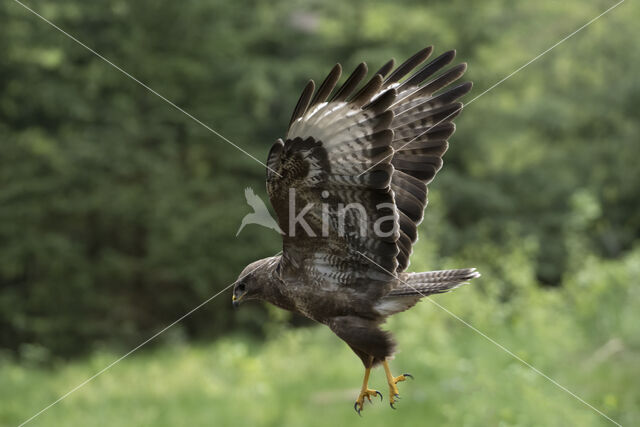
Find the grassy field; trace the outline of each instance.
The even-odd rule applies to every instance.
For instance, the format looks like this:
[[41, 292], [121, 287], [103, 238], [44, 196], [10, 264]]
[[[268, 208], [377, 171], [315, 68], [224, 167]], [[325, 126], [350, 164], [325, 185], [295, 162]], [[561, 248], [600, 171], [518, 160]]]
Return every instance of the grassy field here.
[[[411, 372], [416, 380], [400, 384], [402, 399], [396, 412], [389, 408], [383, 371], [374, 371], [371, 384], [385, 395], [385, 401], [366, 405], [361, 420], [352, 409], [362, 375], [361, 362], [326, 328], [317, 327], [292, 330], [276, 326], [266, 343], [257, 343], [242, 337], [228, 337], [212, 344], [163, 346], [133, 354], [31, 422], [32, 426], [238, 426], [319, 426], [352, 425], [382, 426], [415, 424], [453, 426], [567, 426], [614, 425], [435, 305], [424, 301], [413, 310], [394, 317], [387, 326], [396, 333], [401, 349], [392, 365], [396, 372]], [[640, 423], [640, 341], [637, 331], [640, 295], [636, 280], [640, 272], [639, 251], [621, 261], [585, 261], [586, 268], [566, 279], [563, 291], [542, 290], [530, 284], [526, 270], [505, 278], [515, 286], [506, 302], [497, 274], [486, 272], [482, 282], [433, 299], [470, 323], [620, 423], [628, 427]], [[120, 356], [116, 353], [101, 353], [51, 370], [4, 362], [0, 370], [0, 425], [16, 425]]]

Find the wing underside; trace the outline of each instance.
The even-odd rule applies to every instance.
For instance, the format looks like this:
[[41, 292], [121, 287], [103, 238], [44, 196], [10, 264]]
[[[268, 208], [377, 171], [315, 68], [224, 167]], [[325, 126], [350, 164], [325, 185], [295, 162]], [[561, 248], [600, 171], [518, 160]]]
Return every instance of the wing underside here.
[[463, 107], [456, 100], [471, 90], [471, 83], [466, 83], [444, 90], [450, 84], [461, 77], [467, 67], [463, 64], [443, 70], [455, 57], [455, 51], [447, 52], [420, 67], [431, 54], [432, 48], [428, 47], [415, 54], [392, 72], [393, 60], [386, 64], [358, 89], [367, 72], [366, 64], [361, 63], [335, 92], [342, 68], [337, 64], [316, 91], [313, 82], [308, 83], [293, 113], [286, 140], [274, 143], [268, 158], [267, 189], [284, 235], [283, 259], [292, 271], [327, 289], [345, 288], [374, 297], [388, 292], [391, 276], [371, 267], [372, 262], [389, 271], [402, 271], [406, 269], [427, 200], [427, 185], [442, 166], [442, 157], [448, 147], [448, 139], [455, 130], [452, 120]]

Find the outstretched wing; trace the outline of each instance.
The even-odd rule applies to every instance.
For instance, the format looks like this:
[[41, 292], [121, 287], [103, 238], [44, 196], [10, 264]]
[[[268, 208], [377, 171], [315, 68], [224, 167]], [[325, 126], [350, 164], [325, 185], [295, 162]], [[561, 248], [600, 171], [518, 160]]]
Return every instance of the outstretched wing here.
[[417, 53], [396, 69], [383, 83], [381, 91], [395, 89], [398, 93], [396, 101], [391, 109], [395, 115], [391, 125], [394, 134], [392, 145], [394, 151], [392, 163], [395, 169], [391, 184], [399, 214], [400, 234], [397, 244], [399, 248], [397, 272], [403, 271], [408, 267], [413, 245], [417, 240], [417, 227], [422, 220], [427, 202], [428, 186], [442, 166], [442, 158], [448, 147], [448, 140], [455, 130], [453, 120], [463, 108], [463, 104], [455, 101], [469, 92], [473, 86], [470, 81], [450, 88], [446, 88], [461, 77], [466, 70], [466, 64], [460, 64], [440, 72], [455, 59], [455, 50], [446, 52], [424, 65], [403, 81], [399, 81], [426, 60], [433, 50], [429, 47]]
[[401, 79], [429, 56], [432, 48], [425, 48], [401, 65], [385, 81], [384, 77], [393, 67], [393, 62], [386, 63], [357, 93], [356, 88], [366, 75], [367, 67], [363, 62], [327, 102], [342, 72], [337, 64], [315, 93], [313, 81], [307, 85], [293, 113], [286, 141], [277, 141], [270, 151], [267, 163], [267, 189], [281, 227], [285, 231], [283, 246], [284, 276], [290, 275], [327, 290], [350, 289], [362, 296], [376, 298], [388, 292], [390, 276], [377, 268], [371, 268], [372, 261], [389, 271], [406, 269], [411, 248], [417, 237], [416, 227], [426, 204], [426, 185], [441, 166], [441, 157], [447, 147], [446, 139], [453, 131], [451, 120], [461, 105], [452, 102], [471, 88], [463, 85], [434, 97], [434, 93], [462, 75], [465, 66], [456, 67], [423, 84], [452, 60], [454, 55], [448, 53], [431, 62], [400, 84]]

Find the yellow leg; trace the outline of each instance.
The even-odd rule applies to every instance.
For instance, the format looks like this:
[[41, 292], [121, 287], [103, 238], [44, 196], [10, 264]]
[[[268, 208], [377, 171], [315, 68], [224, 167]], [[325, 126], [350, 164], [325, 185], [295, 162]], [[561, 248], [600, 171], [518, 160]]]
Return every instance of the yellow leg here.
[[354, 405], [355, 410], [360, 416], [364, 405], [364, 399], [367, 398], [371, 403], [371, 398], [379, 395], [382, 401], [382, 395], [379, 391], [370, 389], [368, 388], [368, 384], [371, 368], [366, 368], [362, 386], [359, 396]]
[[386, 360], [382, 362], [385, 372], [387, 380], [389, 386], [390, 400], [390, 406], [395, 410], [394, 404], [399, 397], [399, 391], [396, 385], [399, 382], [404, 381], [408, 378], [413, 378], [413, 376], [409, 374], [403, 374], [399, 376], [395, 377], [392, 374], [387, 361]]

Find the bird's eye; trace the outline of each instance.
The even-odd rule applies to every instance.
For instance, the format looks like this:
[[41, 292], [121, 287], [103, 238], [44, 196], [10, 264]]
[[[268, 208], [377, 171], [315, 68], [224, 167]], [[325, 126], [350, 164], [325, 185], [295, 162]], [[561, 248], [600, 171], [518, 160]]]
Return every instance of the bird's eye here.
[[243, 293], [245, 290], [245, 285], [242, 283], [238, 285], [236, 289], [240, 292]]

